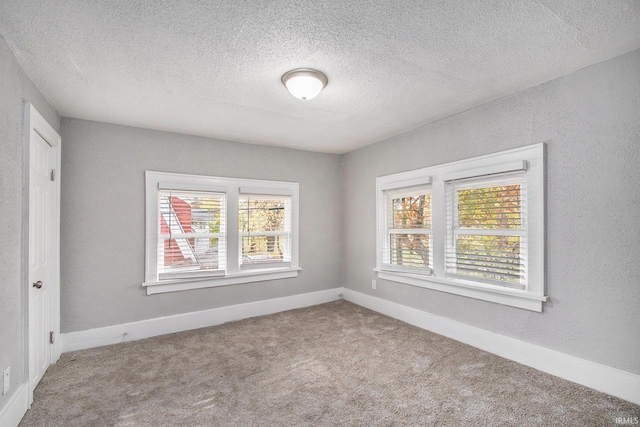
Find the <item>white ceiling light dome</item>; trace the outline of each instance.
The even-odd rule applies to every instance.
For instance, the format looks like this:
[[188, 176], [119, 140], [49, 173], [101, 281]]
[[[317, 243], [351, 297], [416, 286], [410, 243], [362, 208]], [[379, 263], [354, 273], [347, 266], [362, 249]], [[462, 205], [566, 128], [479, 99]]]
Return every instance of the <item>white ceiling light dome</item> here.
[[309, 100], [317, 96], [328, 83], [327, 77], [321, 72], [316, 70], [305, 68], [300, 68], [286, 72], [282, 77], [281, 81], [287, 88], [291, 94], [297, 98], [304, 100]]

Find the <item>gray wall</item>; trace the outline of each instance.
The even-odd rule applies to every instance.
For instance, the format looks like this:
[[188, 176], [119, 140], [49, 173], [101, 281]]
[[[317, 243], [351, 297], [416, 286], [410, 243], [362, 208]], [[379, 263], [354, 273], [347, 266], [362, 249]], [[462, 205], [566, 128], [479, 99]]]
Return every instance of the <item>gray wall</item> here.
[[60, 121], [56, 112], [46, 101], [20, 67], [15, 57], [6, 44], [4, 39], [0, 38], [0, 205], [2, 209], [2, 225], [0, 231], [0, 372], [11, 366], [11, 389], [8, 395], [0, 397], [0, 413], [19, 385], [27, 380], [26, 354], [23, 339], [23, 333], [26, 326], [26, 308], [23, 304], [23, 293], [27, 287], [22, 284], [22, 258], [23, 178], [23, 118], [24, 102], [31, 102], [56, 130], [60, 130]]
[[[640, 375], [640, 152], [640, 51], [635, 51], [550, 82], [470, 110], [345, 155], [343, 159], [344, 206], [345, 210], [343, 284], [349, 288], [494, 332]], [[375, 177], [458, 160], [540, 142], [547, 142], [547, 290], [551, 299], [542, 314], [392, 282], [379, 281], [376, 292], [370, 288], [375, 263]]]
[[[340, 156], [231, 142], [65, 118], [62, 122], [63, 149], [62, 153], [61, 274], [61, 332], [84, 330], [146, 319], [322, 290], [341, 286], [341, 173]], [[185, 291], [147, 296], [141, 285], [144, 279], [144, 170], [300, 182], [300, 243], [299, 256], [302, 272], [297, 278]]]
[[[640, 208], [640, 50], [342, 156], [250, 145], [71, 119], [62, 121], [63, 152], [62, 195], [62, 333], [332, 288], [343, 284], [349, 288], [640, 375], [640, 309], [639, 264]], [[547, 265], [549, 302], [541, 314], [380, 280], [376, 292], [369, 289], [375, 263], [375, 177], [539, 142], [548, 143]], [[144, 276], [144, 169], [164, 171], [300, 182], [301, 198], [300, 260], [303, 270], [299, 278], [147, 296], [141, 286]], [[0, 369], [12, 367], [12, 392], [0, 400], [0, 411], [26, 376], [24, 334], [26, 309], [23, 304], [21, 231], [23, 186], [22, 119], [24, 101], [32, 102], [56, 129], [61, 129], [58, 116], [21, 69], [4, 42], [0, 38], [0, 198], [4, 214], [0, 234]]]

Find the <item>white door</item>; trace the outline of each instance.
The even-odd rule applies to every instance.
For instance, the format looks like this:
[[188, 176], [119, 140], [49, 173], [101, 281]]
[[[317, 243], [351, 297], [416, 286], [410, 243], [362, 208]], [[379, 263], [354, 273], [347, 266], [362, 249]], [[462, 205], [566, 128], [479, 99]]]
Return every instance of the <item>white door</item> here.
[[51, 363], [57, 359], [51, 342], [52, 335], [57, 325], [54, 317], [57, 313], [54, 303], [58, 297], [58, 265], [59, 260], [57, 244], [58, 224], [59, 218], [57, 185], [55, 178], [59, 142], [54, 139], [50, 142], [42, 136], [32, 119], [29, 142], [29, 257], [29, 278], [28, 282], [29, 308], [29, 374], [30, 402], [32, 399], [33, 391]]

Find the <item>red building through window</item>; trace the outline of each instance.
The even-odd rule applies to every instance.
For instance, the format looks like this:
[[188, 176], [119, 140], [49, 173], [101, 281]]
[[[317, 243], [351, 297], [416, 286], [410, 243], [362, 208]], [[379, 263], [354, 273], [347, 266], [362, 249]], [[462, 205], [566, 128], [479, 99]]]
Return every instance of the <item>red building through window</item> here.
[[[188, 233], [192, 232], [192, 219], [191, 206], [179, 197], [172, 196], [168, 198], [169, 200], [169, 212], [161, 214], [160, 233], [163, 234]], [[171, 265], [181, 264], [191, 259], [189, 255], [192, 252], [183, 253], [175, 239], [168, 239], [164, 241], [164, 265], [168, 266]], [[195, 243], [195, 239], [185, 239], [192, 248]]]

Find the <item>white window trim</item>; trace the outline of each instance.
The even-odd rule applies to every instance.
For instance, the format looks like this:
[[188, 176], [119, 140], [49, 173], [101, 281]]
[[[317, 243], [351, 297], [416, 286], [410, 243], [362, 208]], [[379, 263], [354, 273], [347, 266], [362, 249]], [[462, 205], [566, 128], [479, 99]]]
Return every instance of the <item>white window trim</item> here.
[[[188, 192], [177, 188], [186, 186], [180, 183], [170, 184], [172, 183], [159, 182], [156, 196], [162, 197], [160, 193], [172, 195], [172, 191], [177, 192], [173, 194], [186, 193], [191, 195], [191, 191], [196, 191], [200, 194], [205, 194], [210, 197], [219, 198], [222, 200], [220, 205], [221, 215], [224, 213], [224, 218], [221, 218], [221, 227], [226, 224], [226, 211], [224, 199], [226, 199], [226, 188], [222, 187], [215, 188], [196, 188], [195, 184]], [[181, 269], [177, 271], [171, 271], [174, 269], [167, 269], [167, 271], [157, 272], [158, 282], [164, 283], [168, 280], [184, 280], [193, 279], [224, 275], [225, 269], [224, 262], [215, 270]], [[188, 239], [196, 236], [201, 233], [185, 232], [178, 226], [179, 222], [176, 211], [169, 215], [175, 217], [176, 231], [171, 230], [166, 234], [159, 234], [156, 228], [157, 237], [164, 239], [170, 238], [181, 239]], [[207, 237], [217, 237], [219, 241], [226, 242], [226, 227], [218, 233], [207, 233]], [[163, 255], [159, 248], [163, 245], [158, 244], [155, 251], [154, 258], [161, 258]], [[167, 225], [171, 223], [170, 219], [165, 218]], [[157, 262], [150, 266], [157, 266]], [[156, 220], [160, 218], [156, 215]], [[224, 243], [222, 247], [227, 247]]]
[[[507, 167], [501, 170], [493, 168], [496, 172], [488, 172], [484, 175], [479, 177], [474, 173], [472, 178], [457, 183], [454, 192], [452, 203], [454, 212], [458, 204], [457, 190], [481, 188], [488, 186], [497, 186], [510, 185], [519, 182], [526, 186], [529, 180], [526, 175], [522, 176], [522, 172], [526, 173], [528, 167], [527, 162], [517, 162], [521, 165], [516, 169], [511, 167]], [[470, 228], [460, 227], [458, 223], [457, 214], [451, 219], [449, 212], [447, 215], [447, 237], [444, 249], [448, 252], [451, 248], [451, 240], [455, 235], [506, 236], [515, 236], [526, 239], [529, 236], [528, 225], [527, 211], [523, 211], [523, 226], [517, 229], [500, 229], [478, 228]], [[494, 284], [500, 286], [502, 285], [489, 279], [484, 279], [480, 278], [474, 279], [453, 273], [447, 272], [447, 275], [457, 279], [483, 283]], [[504, 286], [515, 288], [527, 285], [526, 284], [515, 284], [512, 286], [505, 284]], [[525, 246], [524, 251], [528, 251], [528, 244], [523, 246]], [[526, 189], [524, 194], [528, 195], [528, 189]], [[445, 194], [445, 202], [447, 202], [447, 194]], [[513, 172], [520, 175], [512, 175]], [[446, 181], [451, 178], [446, 177]], [[529, 205], [525, 201], [525, 206]]]
[[[285, 200], [287, 205], [292, 198], [292, 192], [287, 189], [265, 188], [253, 188], [241, 187], [239, 191], [239, 197], [241, 201], [245, 197], [253, 199], [272, 200], [279, 198]], [[291, 267], [291, 263], [287, 258], [281, 262], [270, 262], [253, 264], [240, 262], [240, 270], [242, 271]], [[285, 246], [290, 245], [289, 240], [292, 239], [292, 232], [286, 231], [265, 231], [239, 232], [239, 237], [260, 236], [278, 236], [289, 237]]]
[[[376, 178], [377, 234], [377, 255], [375, 271], [379, 279], [392, 281], [516, 307], [534, 311], [541, 312], [543, 303], [549, 298], [545, 295], [544, 252], [544, 226], [545, 222], [544, 173], [545, 158], [544, 153], [544, 143], [533, 145], [478, 157], [402, 173], [384, 176]], [[444, 257], [446, 240], [445, 180], [485, 175], [527, 169], [528, 210], [529, 226], [528, 242], [529, 266], [529, 279], [527, 288], [522, 290], [446, 276]], [[385, 207], [384, 190], [399, 189], [413, 185], [432, 183], [432, 233], [433, 268], [432, 275], [404, 273], [388, 270], [383, 267], [382, 251], [385, 235]]]
[[[399, 182], [403, 186], [385, 188], [382, 191], [382, 208], [384, 235], [380, 241], [382, 245], [380, 253], [380, 263], [378, 264], [383, 270], [401, 273], [424, 275], [431, 275], [433, 271], [429, 268], [425, 269], [415, 267], [401, 266], [385, 262], [387, 257], [384, 253], [390, 254], [390, 250], [384, 251], [389, 245], [389, 240], [390, 234], [394, 234], [395, 230], [400, 230], [388, 228], [389, 220], [389, 203], [391, 199], [405, 196], [423, 194], [431, 194], [431, 177], [427, 176], [416, 179], [403, 179]], [[431, 240], [433, 233], [432, 228], [421, 228], [419, 229], [402, 229], [402, 232], [408, 234], [425, 234], [429, 235]], [[433, 252], [430, 246], [431, 257]], [[395, 185], [399, 184], [396, 181]]]
[[[145, 171], [145, 204], [146, 208], [145, 219], [145, 279], [141, 286], [146, 288], [148, 295], [161, 293], [247, 283], [296, 277], [301, 270], [298, 259], [299, 211], [299, 184], [294, 182], [272, 181], [179, 174], [151, 171]], [[214, 273], [202, 278], [188, 278], [159, 281], [157, 273], [157, 257], [158, 187], [186, 190], [207, 190], [226, 193], [226, 222], [227, 226], [226, 245], [226, 270], [224, 274]], [[291, 195], [291, 260], [286, 266], [271, 264], [249, 270], [241, 270], [239, 259], [240, 250], [239, 243], [240, 232], [238, 228], [238, 202], [241, 191], [248, 188], [257, 193], [283, 195]]]

